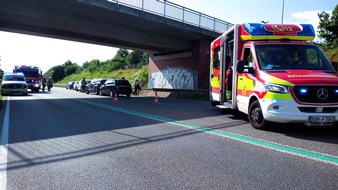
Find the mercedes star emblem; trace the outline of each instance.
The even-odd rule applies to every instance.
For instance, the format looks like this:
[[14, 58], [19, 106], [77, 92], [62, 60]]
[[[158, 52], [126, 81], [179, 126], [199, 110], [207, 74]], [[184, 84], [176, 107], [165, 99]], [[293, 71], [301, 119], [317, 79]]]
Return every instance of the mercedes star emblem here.
[[326, 99], [328, 96], [329, 95], [327, 90], [323, 88], [322, 88], [318, 90], [317, 93], [318, 98], [322, 100]]

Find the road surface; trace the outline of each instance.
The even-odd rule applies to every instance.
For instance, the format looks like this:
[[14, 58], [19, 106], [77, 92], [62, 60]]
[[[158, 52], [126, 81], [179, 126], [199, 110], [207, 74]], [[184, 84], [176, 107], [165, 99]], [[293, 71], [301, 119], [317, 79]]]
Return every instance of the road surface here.
[[104, 96], [90, 95], [60, 88], [53, 88], [51, 92], [31, 93], [27, 96], [13, 96], [3, 97], [0, 157], [0, 189], [101, 189], [232, 189], [327, 189], [338, 189], [338, 127], [324, 128], [310, 128], [300, 125], [277, 125], [266, 131], [253, 129], [248, 122], [245, 115], [234, 112], [220, 113], [217, 109], [210, 106], [210, 102], [163, 98], [159, 98], [159, 104], [154, 104], [154, 97], [133, 96], [129, 98], [119, 96], [117, 104], [112, 97]]

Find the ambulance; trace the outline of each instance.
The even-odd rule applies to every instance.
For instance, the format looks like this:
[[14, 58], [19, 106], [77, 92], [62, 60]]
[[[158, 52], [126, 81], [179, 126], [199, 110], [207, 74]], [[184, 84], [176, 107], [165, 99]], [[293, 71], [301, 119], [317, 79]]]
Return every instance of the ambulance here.
[[223, 109], [229, 109], [238, 110], [248, 115], [248, 119], [253, 128], [264, 129], [274, 123], [301, 123], [310, 126], [337, 126], [338, 116], [338, 73], [318, 47], [313, 41], [315, 37], [315, 32], [313, 26], [308, 24], [273, 24], [247, 23], [235, 25], [211, 43], [210, 76], [210, 97], [211, 105]]

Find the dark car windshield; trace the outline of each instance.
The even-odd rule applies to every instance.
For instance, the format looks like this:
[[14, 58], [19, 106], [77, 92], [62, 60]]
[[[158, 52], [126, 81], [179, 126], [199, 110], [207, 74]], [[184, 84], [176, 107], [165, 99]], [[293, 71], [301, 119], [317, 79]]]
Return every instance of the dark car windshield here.
[[4, 81], [25, 81], [24, 77], [19, 75], [5, 75], [4, 77]]
[[278, 44], [260, 45], [260, 44], [255, 46], [258, 63], [262, 70], [268, 70], [281, 69], [286, 70], [295, 69], [318, 70], [325, 70], [334, 71], [333, 67], [320, 50], [317, 46], [313, 45], [290, 45], [288, 44], [284, 45]]

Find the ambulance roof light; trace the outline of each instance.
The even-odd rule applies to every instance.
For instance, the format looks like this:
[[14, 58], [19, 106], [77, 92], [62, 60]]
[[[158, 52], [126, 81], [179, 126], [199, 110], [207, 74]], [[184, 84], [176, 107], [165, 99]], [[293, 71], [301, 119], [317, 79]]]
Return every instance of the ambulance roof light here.
[[278, 40], [285, 39], [294, 40], [311, 41], [313, 40], [315, 36], [315, 32], [313, 26], [309, 24], [272, 24], [252, 23], [246, 23], [242, 25], [242, 32], [241, 36], [242, 40], [246, 41], [247, 40]]

